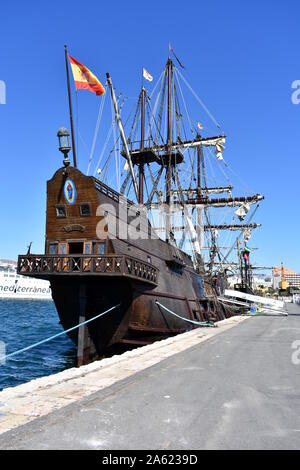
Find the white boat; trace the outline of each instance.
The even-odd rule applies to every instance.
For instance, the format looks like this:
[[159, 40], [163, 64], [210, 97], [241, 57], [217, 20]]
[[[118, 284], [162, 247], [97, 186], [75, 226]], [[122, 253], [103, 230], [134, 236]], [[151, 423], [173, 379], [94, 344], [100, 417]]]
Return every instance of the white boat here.
[[40, 280], [23, 276], [17, 274], [16, 269], [16, 262], [8, 260], [0, 260], [0, 299], [23, 299], [32, 300], [34, 299], [39, 300], [52, 300], [52, 295], [49, 281]]

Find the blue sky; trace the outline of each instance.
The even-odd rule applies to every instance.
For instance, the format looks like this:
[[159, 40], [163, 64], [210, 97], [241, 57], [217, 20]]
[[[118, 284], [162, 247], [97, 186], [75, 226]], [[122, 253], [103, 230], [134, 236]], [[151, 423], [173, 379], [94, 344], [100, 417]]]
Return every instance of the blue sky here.
[[[226, 158], [234, 169], [254, 192], [264, 193], [266, 199], [256, 216], [256, 221], [263, 224], [262, 229], [256, 232], [252, 244], [260, 248], [255, 254], [255, 261], [268, 266], [277, 265], [282, 261], [291, 268], [300, 272], [299, 230], [300, 220], [298, 216], [299, 176], [300, 105], [296, 106], [291, 103], [292, 82], [300, 78], [300, 60], [299, 55], [300, 33], [299, 24], [300, 5], [297, 0], [277, 1], [270, 0], [245, 2], [231, 0], [187, 1], [92, 1], [85, 3], [76, 1], [54, 2], [18, 1], [1, 6], [0, 47], [0, 80], [5, 81], [7, 89], [7, 105], [0, 105], [0, 155], [1, 163], [0, 190], [1, 212], [0, 257], [13, 258], [24, 252], [29, 241], [33, 241], [33, 252], [44, 252], [46, 182], [61, 164], [61, 156], [57, 149], [57, 130], [62, 125], [69, 127], [63, 45], [67, 44], [72, 55], [85, 64], [105, 82], [105, 72], [109, 71], [118, 89], [131, 96], [136, 96], [140, 88], [140, 69], [144, 64], [154, 77], [158, 77], [166, 61], [169, 41], [186, 67], [185, 76], [221, 123], [227, 135]], [[90, 148], [99, 106], [95, 95], [82, 91], [79, 97], [79, 124], [81, 135]], [[82, 144], [79, 148], [79, 167], [86, 171], [88, 155]]]

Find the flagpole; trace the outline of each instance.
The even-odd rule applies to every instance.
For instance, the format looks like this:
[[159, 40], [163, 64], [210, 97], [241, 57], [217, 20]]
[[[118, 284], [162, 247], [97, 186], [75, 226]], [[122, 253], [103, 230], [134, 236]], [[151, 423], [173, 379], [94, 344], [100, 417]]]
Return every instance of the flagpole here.
[[65, 59], [66, 65], [67, 85], [68, 90], [69, 108], [70, 117], [71, 133], [72, 140], [73, 160], [73, 164], [75, 168], [77, 168], [76, 153], [75, 147], [74, 128], [73, 124], [72, 105], [71, 99], [70, 84], [69, 73], [68, 62], [68, 58], [67, 47], [65, 44]]

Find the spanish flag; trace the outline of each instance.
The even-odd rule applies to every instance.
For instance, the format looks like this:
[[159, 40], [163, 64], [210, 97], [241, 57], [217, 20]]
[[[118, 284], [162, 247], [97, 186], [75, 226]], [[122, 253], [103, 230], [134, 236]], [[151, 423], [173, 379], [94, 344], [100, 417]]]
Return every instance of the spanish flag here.
[[92, 92], [95, 92], [99, 96], [106, 92], [101, 83], [93, 73], [85, 66], [73, 58], [69, 54], [69, 58], [73, 75], [74, 80], [76, 89], [87, 89]]

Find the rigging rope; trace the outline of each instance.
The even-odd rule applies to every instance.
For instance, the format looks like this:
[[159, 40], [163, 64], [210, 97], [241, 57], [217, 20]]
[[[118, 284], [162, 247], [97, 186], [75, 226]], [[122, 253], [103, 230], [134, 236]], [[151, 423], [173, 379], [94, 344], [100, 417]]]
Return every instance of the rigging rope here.
[[[146, 94], [147, 102], [147, 107], [148, 127], [148, 131], [146, 140], [150, 140], [151, 139], [156, 145], [158, 142], [157, 137], [158, 133], [160, 137], [162, 142], [163, 142], [163, 137], [160, 132], [160, 130], [156, 121], [155, 116], [159, 96], [158, 94], [157, 101], [153, 110], [154, 111], [152, 111], [149, 99], [149, 98]], [[155, 137], [153, 137], [152, 130], [153, 121], [156, 129], [156, 133]], [[158, 153], [158, 157], [160, 158], [160, 156]], [[149, 115], [149, 111], [150, 109], [150, 113]]]
[[182, 90], [178, 77], [177, 71], [175, 67], [175, 77], [176, 77], [180, 92], [181, 96], [184, 106], [187, 116], [190, 126], [190, 128], [193, 135], [194, 133], [194, 126], [193, 126], [191, 118], [188, 111], [187, 107]]
[[87, 152], [90, 150], [88, 150], [88, 146], [87, 144], [83, 138], [79, 130], [78, 131], [79, 137]]
[[139, 96], [133, 121], [128, 137], [128, 142], [131, 142], [135, 140], [132, 137], [136, 121], [138, 120], [138, 116], [140, 108], [141, 100], [141, 95], [139, 95]]
[[106, 96], [107, 84], [106, 82], [105, 87], [105, 91], [103, 95], [100, 103], [98, 115], [92, 145], [90, 154], [89, 159], [87, 171], [87, 176], [89, 173], [89, 172], [93, 157], [95, 147], [101, 120], [104, 106]]
[[[241, 230], [241, 231], [236, 238], [232, 246], [228, 252], [226, 256], [224, 256], [223, 261], [225, 263], [229, 255], [230, 255], [234, 248], [238, 240], [241, 236], [243, 232], [243, 230]], [[253, 212], [247, 222], [249, 224], [254, 216], [256, 212], [259, 207], [259, 204], [257, 204]]]
[[178, 73], [186, 85], [197, 100], [208, 115], [217, 127], [222, 130], [220, 125], [209, 110], [191, 86], [184, 77], [178, 69], [177, 71]]
[[118, 192], [120, 192], [120, 178], [118, 170], [118, 155], [117, 146], [116, 127], [116, 120], [114, 116], [114, 112], [113, 103], [111, 99], [111, 113], [112, 117], [113, 133], [114, 146], [115, 160], [116, 172], [116, 176]]
[[98, 169], [102, 159], [107, 146], [113, 130], [113, 124], [111, 124], [110, 128], [107, 134], [106, 139], [99, 158], [94, 172], [94, 176], [96, 176], [97, 170]]
[[0, 362], [7, 359], [26, 351], [27, 351], [36, 347], [68, 333], [95, 320], [101, 317], [115, 309], [121, 306], [118, 304], [99, 314], [94, 317], [76, 325], [75, 326], [68, 329], [57, 334], [26, 347], [12, 353], [0, 357]]
[[165, 70], [164, 69], [161, 73], [161, 74], [154, 87], [150, 95], [150, 97], [151, 99], [156, 89], [164, 74]]
[[162, 89], [160, 101], [160, 105], [158, 114], [157, 125], [157, 129], [159, 129], [159, 130], [155, 135], [155, 140], [157, 143], [158, 139], [158, 132], [161, 136], [162, 135], [161, 128], [163, 111], [163, 107], [165, 99], [165, 94], [167, 79], [167, 71], [165, 68], [162, 82]]
[[204, 322], [194, 321], [183, 317], [177, 314], [160, 303], [161, 302], [156, 301], [155, 303], [160, 307], [167, 311], [169, 313], [180, 319], [181, 319], [187, 322], [198, 326], [207, 327], [217, 327], [217, 325], [215, 323], [211, 322]]
[[[96, 176], [97, 170], [98, 169], [109, 141], [112, 133], [113, 131], [114, 124], [113, 123], [114, 120], [112, 120], [112, 124], [111, 124], [110, 128], [107, 133], [104, 145], [103, 147], [99, 158], [94, 172], [94, 176]], [[120, 108], [120, 113], [121, 115], [122, 105], [125, 103], [123, 102], [122, 101]], [[110, 157], [113, 150], [111, 150], [107, 159], [107, 161]], [[117, 101], [118, 104], [120, 100], [120, 96]], [[105, 166], [109, 163], [106, 161], [107, 162], [103, 165]], [[119, 138], [119, 136], [117, 140], [118, 142]]]
[[79, 124], [79, 119], [78, 102], [78, 92], [79, 91], [75, 90], [76, 104], [76, 125], [77, 129], [76, 142], [77, 158], [78, 160], [79, 148], [78, 142]]

